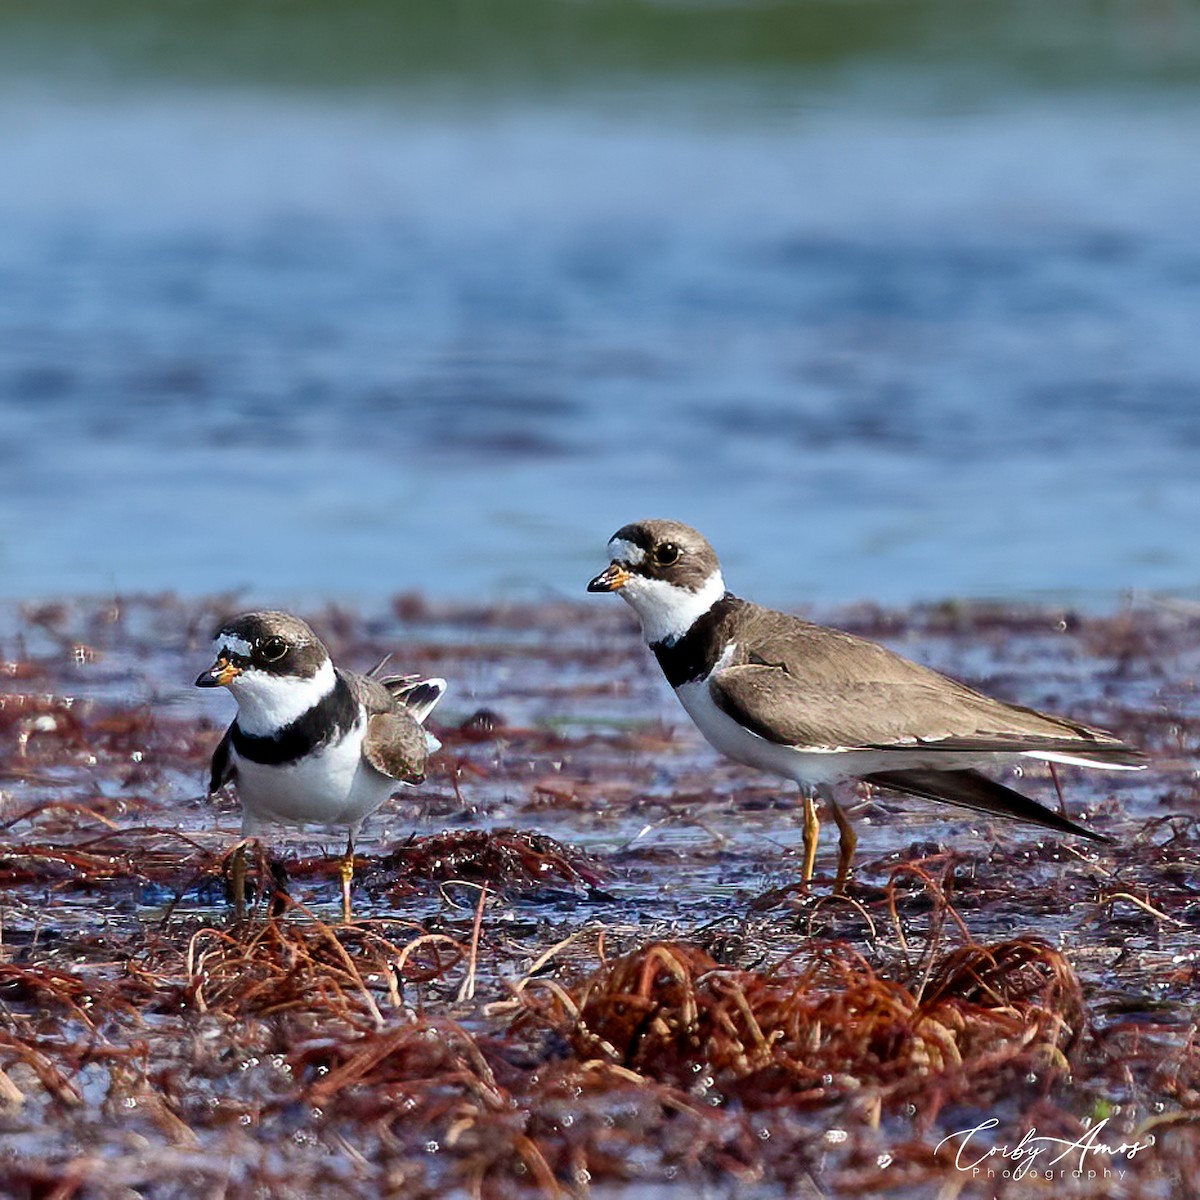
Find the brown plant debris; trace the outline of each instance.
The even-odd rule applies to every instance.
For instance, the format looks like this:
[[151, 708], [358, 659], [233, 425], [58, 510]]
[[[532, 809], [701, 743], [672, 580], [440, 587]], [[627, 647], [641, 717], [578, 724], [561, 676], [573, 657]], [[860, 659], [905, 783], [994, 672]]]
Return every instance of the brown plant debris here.
[[[1200, 619], [1164, 607], [1104, 617], [959, 605], [891, 612], [865, 607], [832, 618], [1019, 702], [1051, 706], [1120, 732], [1152, 753], [1150, 771], [1109, 777], [1058, 771], [1069, 811], [1092, 810], [1117, 841], [1100, 849], [881, 794], [854, 806], [861, 858], [849, 896], [830, 896], [831, 849], [822, 844], [814, 887], [797, 888], [802, 819], [793, 791], [714, 756], [682, 717], [621, 611], [569, 604], [454, 607], [411, 595], [368, 617], [340, 605], [310, 616], [346, 664], [365, 671], [393, 650], [397, 668], [432, 671], [453, 681], [434, 731], [445, 744], [421, 789], [406, 789], [369, 819], [357, 840], [355, 922], [337, 922], [339, 830], [277, 830], [246, 845], [248, 917], [229, 902], [227, 874], [241, 837], [235, 796], [204, 797], [205, 765], [226, 719], [191, 688], [216, 617], [238, 601], [147, 596], [0, 608], [0, 1195], [27, 1198], [388, 1195], [481, 1197], [647, 1195], [967, 1197], [976, 1183], [954, 1160], [960, 1132], [987, 1125], [981, 1152], [1010, 1150], [1031, 1135], [1147, 1145], [1133, 1157], [1089, 1157], [1097, 1176], [1038, 1181], [1038, 1190], [1079, 1200], [1187, 1196], [1200, 1172], [1200, 783]], [[1036, 1189], [999, 1172], [980, 1195], [1026, 1200]], [[1023, 786], [1052, 798], [1053, 780], [1031, 771]]]
[[396, 849], [380, 863], [386, 870], [397, 873], [399, 885], [414, 878], [442, 882], [457, 880], [486, 884], [504, 893], [555, 883], [573, 885], [597, 886], [600, 882], [600, 868], [585, 855], [547, 836], [509, 829], [450, 832], [414, 839]]
[[919, 1096], [938, 1096], [941, 1103], [992, 1094], [1019, 1073], [1068, 1068], [1065, 1051], [1078, 1040], [1084, 1018], [1080, 985], [1065, 957], [1044, 944], [1015, 940], [988, 947], [966, 946], [936, 962], [923, 989], [884, 978], [855, 952], [840, 943], [808, 948], [769, 973], [723, 968], [707, 952], [689, 943], [658, 942], [608, 963], [570, 991], [531, 992], [531, 1010], [563, 1032], [578, 1056], [603, 1059], [655, 1079], [693, 1085], [698, 1077], [718, 1095], [735, 1095], [746, 1107], [811, 1106], [864, 1094], [892, 1109]]

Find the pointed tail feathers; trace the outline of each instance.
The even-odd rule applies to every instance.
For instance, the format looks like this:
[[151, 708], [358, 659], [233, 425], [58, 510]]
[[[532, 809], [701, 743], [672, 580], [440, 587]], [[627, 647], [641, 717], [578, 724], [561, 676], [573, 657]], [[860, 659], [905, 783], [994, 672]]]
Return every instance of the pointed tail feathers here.
[[[388, 690], [395, 700], [399, 701], [417, 722], [422, 725], [440, 700], [448, 685], [443, 678], [426, 678], [415, 675], [384, 678], [380, 681]], [[441, 748], [441, 742], [426, 730], [425, 737], [428, 752], [432, 754]]]
[[414, 719], [423, 724], [446, 691], [447, 682], [440, 678], [426, 678], [415, 675], [384, 678], [380, 681], [387, 689], [394, 699], [400, 702]]
[[967, 770], [936, 770], [914, 769], [874, 773], [862, 777], [866, 782], [905, 793], [1040, 826], [1102, 842], [1111, 842], [1105, 836], [1075, 823], [1032, 799], [975, 771]]

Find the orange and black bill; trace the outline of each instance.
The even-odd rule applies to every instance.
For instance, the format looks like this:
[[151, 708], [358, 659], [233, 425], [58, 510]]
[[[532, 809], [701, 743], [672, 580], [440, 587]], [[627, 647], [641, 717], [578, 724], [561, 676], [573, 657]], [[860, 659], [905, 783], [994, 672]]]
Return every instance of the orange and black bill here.
[[613, 561], [604, 571], [589, 581], [586, 591], [593, 592], [609, 592], [616, 591], [623, 587], [631, 577], [631, 572], [620, 563]]
[[195, 686], [202, 687], [211, 687], [226, 686], [241, 673], [242, 668], [233, 663], [227, 656], [221, 655], [211, 667], [199, 675], [195, 682]]

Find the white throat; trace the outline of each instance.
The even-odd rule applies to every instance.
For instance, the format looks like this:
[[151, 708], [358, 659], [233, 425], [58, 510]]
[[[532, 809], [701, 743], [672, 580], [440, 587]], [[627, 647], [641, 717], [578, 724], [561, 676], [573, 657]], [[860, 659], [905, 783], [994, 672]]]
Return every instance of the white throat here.
[[292, 676], [277, 676], [255, 668], [246, 669], [230, 683], [229, 688], [238, 703], [237, 725], [247, 734], [254, 736], [271, 736], [297, 719], [318, 703], [333, 690], [336, 680], [332, 662], [327, 657], [314, 676], [307, 678]]
[[649, 644], [672, 643], [687, 633], [697, 619], [705, 614], [726, 592], [722, 574], [717, 569], [697, 592], [659, 580], [648, 579], [634, 574], [619, 591], [620, 596], [630, 604], [640, 619], [645, 640]]

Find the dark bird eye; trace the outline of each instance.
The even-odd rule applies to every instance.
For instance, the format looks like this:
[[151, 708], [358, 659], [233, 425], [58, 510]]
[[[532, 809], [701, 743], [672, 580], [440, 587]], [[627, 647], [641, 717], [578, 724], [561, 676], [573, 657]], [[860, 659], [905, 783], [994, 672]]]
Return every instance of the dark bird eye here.
[[272, 663], [277, 662], [285, 656], [288, 650], [288, 644], [283, 638], [276, 636], [265, 639], [260, 646], [260, 655], [265, 662]]
[[654, 552], [654, 561], [661, 566], [668, 566], [673, 564], [679, 559], [681, 551], [677, 544], [670, 542], [664, 542], [657, 546]]

